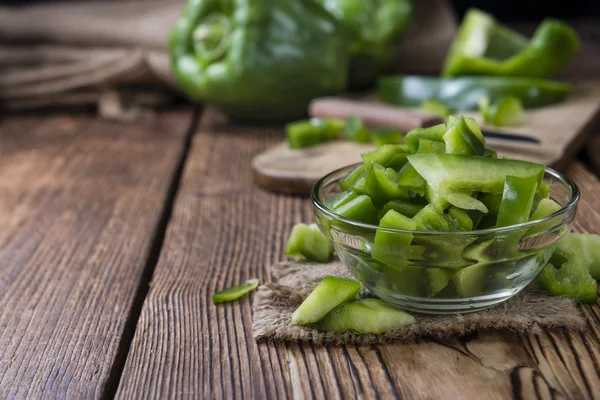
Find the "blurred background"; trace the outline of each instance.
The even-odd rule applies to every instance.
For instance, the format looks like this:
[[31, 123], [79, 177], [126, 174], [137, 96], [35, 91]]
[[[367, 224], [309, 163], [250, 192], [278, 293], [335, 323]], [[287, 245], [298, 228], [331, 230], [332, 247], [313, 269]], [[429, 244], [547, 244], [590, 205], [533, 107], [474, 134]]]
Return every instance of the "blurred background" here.
[[[169, 33], [186, 2], [182, 0], [114, 1], [109, 0], [67, 1], [0, 0], [0, 109], [16, 112], [63, 107], [97, 108], [103, 117], [124, 120], [134, 120], [145, 115], [154, 108], [180, 102], [185, 100], [172, 75], [167, 43]], [[517, 31], [530, 36], [545, 17], [563, 18], [572, 25], [581, 38], [581, 49], [566, 69], [558, 75], [558, 79], [583, 77], [600, 67], [600, 39], [597, 19], [600, 15], [600, 0], [572, 0], [567, 3], [526, 0], [517, 1], [416, 0], [412, 3], [416, 11], [412, 25], [400, 40], [400, 49], [391, 65], [391, 72], [410, 74], [438, 75], [459, 21], [470, 7], [476, 7], [488, 12]], [[360, 89], [369, 89], [372, 84]]]

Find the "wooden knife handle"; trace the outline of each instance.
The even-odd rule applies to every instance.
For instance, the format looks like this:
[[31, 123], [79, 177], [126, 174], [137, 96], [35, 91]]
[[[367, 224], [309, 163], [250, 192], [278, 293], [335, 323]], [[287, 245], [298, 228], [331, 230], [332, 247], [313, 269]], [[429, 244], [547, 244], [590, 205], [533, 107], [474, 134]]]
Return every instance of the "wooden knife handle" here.
[[367, 126], [372, 128], [381, 127], [396, 127], [405, 132], [415, 128], [431, 126], [442, 123], [442, 119], [424, 111], [415, 110], [363, 101], [334, 97], [325, 97], [314, 99], [309, 106], [309, 113], [311, 117], [320, 118], [338, 118], [345, 119], [355, 115], [361, 119]]

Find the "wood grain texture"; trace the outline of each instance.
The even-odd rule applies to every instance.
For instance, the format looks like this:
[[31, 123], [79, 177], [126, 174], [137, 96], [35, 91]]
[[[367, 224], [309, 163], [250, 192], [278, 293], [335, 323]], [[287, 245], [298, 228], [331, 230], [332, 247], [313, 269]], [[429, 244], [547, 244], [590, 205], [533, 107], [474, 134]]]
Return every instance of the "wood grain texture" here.
[[[493, 399], [516, 398], [591, 398], [599, 394], [600, 310], [597, 305], [584, 307], [590, 330], [580, 335], [555, 332], [537, 336], [516, 336], [509, 332], [487, 332], [442, 340], [422, 339], [410, 342], [378, 346], [316, 346], [308, 344], [256, 343], [251, 336], [251, 295], [235, 302], [213, 307], [209, 298], [217, 290], [255, 277], [264, 282], [271, 280], [268, 265], [283, 258], [283, 246], [294, 223], [311, 220], [312, 215], [308, 199], [268, 193], [252, 185], [249, 166], [251, 157], [282, 138], [277, 131], [226, 127], [216, 114], [208, 113], [204, 117], [190, 151], [161, 256], [146, 299], [117, 393], [118, 398], [163, 398], [178, 397], [219, 398], [412, 398], [420, 399], [487, 398]], [[600, 191], [600, 182], [579, 164], [575, 164], [568, 172], [580, 184], [583, 197], [576, 227], [582, 231], [599, 231], [600, 225], [597, 196]]]
[[102, 396], [113, 367], [119, 358], [118, 350], [143, 273], [157, 226], [162, 214], [169, 187], [185, 147], [185, 135], [191, 119], [191, 110], [158, 115], [155, 121], [130, 125], [106, 122], [90, 116], [12, 117], [0, 124], [0, 297], [0, 398], [98, 398]]

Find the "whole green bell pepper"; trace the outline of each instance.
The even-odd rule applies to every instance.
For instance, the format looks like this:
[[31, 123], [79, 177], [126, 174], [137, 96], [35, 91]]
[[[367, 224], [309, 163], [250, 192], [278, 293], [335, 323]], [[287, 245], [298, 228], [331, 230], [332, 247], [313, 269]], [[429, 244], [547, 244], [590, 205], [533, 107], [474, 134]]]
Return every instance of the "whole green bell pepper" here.
[[525, 37], [500, 24], [490, 15], [476, 9], [471, 9], [465, 16], [446, 59], [442, 74], [446, 76], [478, 75], [495, 76], [516, 76], [521, 77], [544, 78], [551, 76], [558, 72], [564, 67], [579, 48], [579, 40], [577, 34], [570, 26], [557, 20], [547, 19], [542, 22], [530, 41]]
[[286, 121], [306, 116], [308, 102], [315, 97], [337, 93], [345, 87], [349, 62], [349, 44], [345, 31], [338, 21], [320, 6], [310, 0], [190, 0], [184, 9], [170, 36], [169, 47], [173, 73], [178, 84], [190, 97], [215, 106], [231, 117], [251, 121]]
[[349, 85], [353, 88], [364, 88], [374, 85], [377, 76], [391, 64], [393, 52], [393, 44], [405, 31], [408, 26], [413, 13], [413, 8], [410, 0], [316, 0], [321, 5], [346, 26], [351, 37], [351, 59], [349, 77]]
[[385, 102], [408, 107], [419, 107], [425, 100], [434, 99], [453, 109], [462, 111], [478, 109], [480, 98], [485, 97], [492, 99], [509, 95], [516, 97], [522, 102], [523, 107], [528, 108], [543, 106], [560, 102], [571, 92], [570, 86], [566, 84], [539, 79], [514, 77], [488, 77], [482, 76], [447, 78], [420, 76], [389, 76], [379, 78], [377, 92], [379, 98]]

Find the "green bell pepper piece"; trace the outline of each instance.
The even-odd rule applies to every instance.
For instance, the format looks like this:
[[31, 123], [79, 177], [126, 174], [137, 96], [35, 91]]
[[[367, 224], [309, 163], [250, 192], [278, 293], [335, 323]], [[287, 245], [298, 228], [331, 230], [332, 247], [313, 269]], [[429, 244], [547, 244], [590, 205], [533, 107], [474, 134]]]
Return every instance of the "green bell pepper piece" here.
[[385, 144], [372, 151], [361, 154], [365, 168], [369, 168], [372, 163], [377, 163], [385, 167], [389, 167], [400, 170], [407, 162], [406, 158], [409, 154], [409, 149], [407, 145], [403, 144]]
[[439, 101], [434, 99], [426, 99], [420, 106], [421, 109], [429, 112], [443, 118], [450, 117], [451, 111], [446, 105]]
[[388, 144], [402, 144], [402, 133], [399, 129], [391, 127], [383, 127], [371, 131], [371, 139], [372, 143], [379, 147]]
[[[463, 250], [475, 239], [470, 237], [461, 235], [457, 235], [451, 236], [450, 235], [437, 238], [434, 236], [429, 237], [423, 236], [419, 236], [414, 240], [427, 247], [423, 255], [424, 259], [431, 263], [434, 262], [441, 266], [448, 268], [458, 268], [469, 264], [462, 256]], [[465, 226], [456, 218], [450, 217], [432, 204], [428, 204], [412, 218], [417, 224], [417, 230], [423, 231], [442, 232], [450, 232], [463, 231]]]
[[397, 185], [400, 189], [412, 191], [422, 196], [425, 194], [425, 188], [426, 182], [418, 173], [410, 163], [406, 163], [398, 173], [394, 180]]
[[171, 64], [176, 82], [189, 97], [215, 106], [229, 116], [239, 119], [253, 121], [288, 121], [306, 116], [308, 103], [316, 97], [337, 94], [345, 87], [349, 62], [348, 39], [343, 26], [330, 14], [319, 5], [309, 0], [282, 0], [274, 2], [258, 0], [217, 1], [213, 0], [190, 0], [170, 34], [169, 45]]
[[426, 99], [434, 99], [457, 111], [478, 110], [480, 98], [485, 97], [493, 99], [508, 95], [518, 98], [525, 108], [539, 107], [560, 102], [570, 93], [571, 87], [566, 84], [534, 78], [480, 76], [449, 78], [445, 78], [421, 76], [390, 76], [379, 78], [377, 92], [379, 98], [385, 102], [407, 107], [417, 107]]
[[388, 304], [382, 300], [378, 299], [358, 299], [340, 305], [325, 316], [318, 325], [318, 329], [322, 331], [331, 331], [341, 333], [348, 331], [352, 331], [359, 334], [379, 334], [411, 324], [415, 323], [416, 319], [409, 314]]
[[243, 284], [234, 286], [220, 291], [216, 293], [212, 296], [212, 300], [213, 304], [218, 304], [231, 301], [236, 300], [240, 298], [258, 287], [259, 283], [259, 279], [250, 279]]
[[[403, 233], [395, 232], [390, 232], [378, 229], [371, 250], [371, 256], [376, 260], [388, 265], [402, 266], [407, 264], [408, 256], [408, 250], [413, 238], [413, 234], [408, 232]], [[415, 230], [417, 227], [417, 223], [411, 219], [393, 210], [389, 210], [380, 221], [379, 226], [382, 228], [391, 228], [407, 230]]]
[[477, 296], [483, 294], [483, 290], [488, 276], [488, 270], [489, 264], [485, 263], [479, 263], [462, 268], [458, 270], [452, 275], [451, 280], [459, 297], [466, 298]]
[[443, 138], [446, 149], [446, 153], [450, 154], [469, 155], [477, 155], [482, 156], [485, 148], [484, 143], [471, 129], [464, 117], [458, 117], [448, 124], [448, 130], [444, 133]]
[[453, 220], [453, 225], [457, 226], [464, 231], [468, 231], [473, 229], [473, 221], [469, 215], [465, 210], [453, 206], [449, 208], [447, 215], [448, 218]]
[[347, 190], [326, 201], [325, 204], [330, 210], [334, 210], [347, 203], [360, 195], [352, 190]]
[[368, 130], [364, 124], [361, 119], [354, 115], [347, 119], [342, 134], [348, 139], [360, 143], [370, 143], [370, 135]]
[[393, 210], [407, 217], [412, 218], [423, 208], [425, 207], [425, 204], [420, 204], [407, 199], [406, 200], [400, 199], [394, 199], [396, 200], [391, 200], [385, 204], [380, 215], [384, 216], [389, 210]]
[[443, 141], [439, 141], [422, 138], [419, 140], [419, 144], [416, 153], [445, 153], [446, 149], [446, 145]]
[[503, 194], [498, 213], [496, 227], [504, 227], [523, 223], [528, 221], [531, 213], [531, 209], [538, 184], [535, 180], [521, 178], [513, 176], [507, 176], [505, 182]]
[[[560, 210], [562, 208], [559, 204], [552, 200], [548, 198], [544, 198], [540, 200], [540, 201], [535, 210], [530, 217], [530, 221], [538, 220], [549, 216]], [[555, 220], [551, 220], [541, 223], [539, 223], [532, 227], [528, 229], [527, 234], [530, 236], [547, 231], [547, 230], [560, 223], [560, 222]]]
[[481, 193], [478, 199], [487, 207], [490, 213], [498, 214], [502, 200], [502, 194], [485, 193]]
[[443, 136], [447, 129], [446, 124], [439, 124], [430, 127], [422, 128], [417, 128], [413, 129], [406, 134], [405, 139], [406, 144], [408, 148], [411, 153], [415, 153], [418, 151], [419, 143], [421, 139], [426, 139], [441, 142], [443, 143]]
[[537, 282], [551, 294], [571, 297], [581, 302], [595, 302], [597, 295], [597, 285], [593, 275], [600, 277], [599, 271], [600, 253], [600, 237], [596, 235], [590, 235], [570, 233], [560, 239], [548, 265], [544, 269], [537, 278]]
[[294, 226], [291, 232], [288, 240], [285, 254], [289, 257], [300, 257], [306, 260], [322, 263], [327, 263], [330, 259], [333, 253], [333, 246], [330, 240], [321, 232], [316, 224], [308, 225], [301, 223]]
[[545, 169], [544, 165], [519, 160], [505, 159], [495, 159], [488, 157], [429, 153], [431, 154], [414, 154], [407, 157], [409, 162], [413, 165], [419, 174], [425, 179], [432, 189], [445, 195], [456, 192], [485, 192], [498, 194], [503, 192], [505, 178], [509, 175], [532, 180], [537, 183], [541, 182]]
[[340, 181], [340, 188], [344, 191], [348, 190], [360, 177], [366, 174], [366, 169], [364, 165], [360, 165], [355, 168], [343, 178]]
[[331, 311], [340, 305], [356, 298], [362, 286], [360, 282], [350, 279], [332, 276], [326, 276], [315, 288], [293, 313], [291, 321], [292, 325], [304, 325], [317, 323]]
[[581, 262], [588, 270], [593, 278], [600, 281], [600, 235], [596, 234], [572, 233], [573, 232], [567, 234], [559, 240], [557, 247], [561, 252], [566, 253], [573, 251], [577, 251], [581, 256]]
[[[394, 182], [394, 178], [389, 176], [385, 168], [377, 163], [372, 163], [367, 172], [367, 176], [365, 182], [365, 186], [364, 190], [365, 194], [369, 196], [375, 205], [382, 206], [390, 200], [397, 198], [409, 198], [408, 190], [401, 188]], [[394, 173], [389, 175], [397, 176]]]
[[552, 263], [547, 264], [543, 271], [536, 278], [537, 283], [552, 295], [570, 297], [582, 303], [595, 303], [597, 296], [597, 282], [590, 276], [589, 271], [582, 266], [576, 258], [564, 264], [560, 268], [556, 268]]
[[317, 144], [334, 140], [343, 128], [343, 121], [335, 119], [320, 119], [314, 118], [309, 120], [302, 120], [293, 122], [286, 125], [286, 135], [289, 147], [293, 149], [297, 149], [309, 147]]
[[378, 220], [377, 215], [377, 211], [370, 197], [366, 195], [360, 195], [334, 210], [335, 213], [343, 217], [361, 222], [372, 224], [377, 224]]
[[316, 0], [321, 5], [327, 10], [346, 27], [351, 39], [350, 49], [351, 57], [349, 76], [349, 87], [354, 88], [366, 88], [371, 86], [379, 74], [390, 66], [392, 59], [394, 43], [399, 39], [408, 27], [412, 17], [413, 9], [411, 0]]
[[544, 20], [537, 29], [531, 41], [495, 21], [493, 17], [477, 9], [471, 9], [465, 16], [445, 61], [442, 74], [446, 76], [475, 75], [498, 76], [516, 76], [521, 77], [544, 78], [551, 76], [558, 72], [564, 67], [579, 48], [579, 40], [576, 33], [570, 26], [557, 20], [549, 19]]
[[521, 102], [517, 97], [510, 95], [505, 95], [496, 100], [490, 105], [488, 97], [483, 97], [480, 101], [480, 110], [485, 121], [491, 125], [500, 126], [513, 126], [522, 125], [526, 120], [526, 115]]

